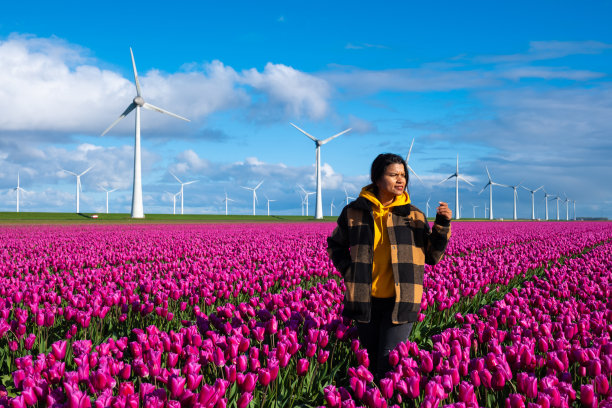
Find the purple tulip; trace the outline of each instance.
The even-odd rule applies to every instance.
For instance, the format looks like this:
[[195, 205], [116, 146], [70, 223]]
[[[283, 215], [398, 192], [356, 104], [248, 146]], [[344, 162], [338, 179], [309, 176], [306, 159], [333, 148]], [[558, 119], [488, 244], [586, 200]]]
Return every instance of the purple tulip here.
[[63, 360], [66, 354], [67, 345], [67, 341], [65, 340], [61, 340], [52, 344], [51, 346], [54, 357], [59, 360]]
[[391, 399], [393, 397], [394, 389], [394, 384], [392, 379], [388, 378], [384, 378], [380, 380], [380, 388], [382, 396], [387, 399]]
[[332, 408], [336, 408], [340, 407], [341, 402], [341, 398], [340, 393], [336, 388], [335, 386], [331, 385], [330, 385], [324, 388], [324, 395], [327, 405], [327, 407]]
[[238, 408], [245, 408], [249, 405], [253, 398], [253, 395], [249, 392], [243, 392], [240, 396], [237, 403]]
[[525, 408], [525, 403], [524, 398], [522, 395], [518, 394], [510, 394], [508, 398], [506, 398], [505, 403], [506, 408]]
[[299, 376], [303, 376], [307, 374], [309, 367], [309, 360], [305, 358], [303, 358], [298, 360], [297, 365], [297, 375]]

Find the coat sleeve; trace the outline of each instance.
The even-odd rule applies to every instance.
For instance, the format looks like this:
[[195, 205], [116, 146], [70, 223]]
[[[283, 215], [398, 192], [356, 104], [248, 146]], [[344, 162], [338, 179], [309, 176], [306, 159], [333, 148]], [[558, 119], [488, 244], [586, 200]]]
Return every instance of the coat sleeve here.
[[433, 227], [431, 231], [427, 222], [425, 231], [426, 237], [425, 244], [426, 242], [425, 253], [425, 262], [430, 265], [435, 265], [442, 259], [451, 234], [450, 221], [437, 214]]
[[330, 237], [327, 238], [328, 247], [327, 252], [337, 270], [343, 275], [351, 264], [351, 260], [349, 248], [348, 230], [347, 211], [345, 207], [338, 218], [337, 225]]

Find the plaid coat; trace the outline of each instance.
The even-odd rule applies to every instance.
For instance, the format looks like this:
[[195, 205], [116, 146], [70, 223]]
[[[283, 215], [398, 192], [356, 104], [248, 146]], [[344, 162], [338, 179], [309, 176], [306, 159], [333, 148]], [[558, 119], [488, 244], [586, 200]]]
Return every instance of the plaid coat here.
[[[432, 231], [423, 213], [412, 204], [392, 207], [387, 217], [387, 228], [391, 250], [391, 260], [396, 292], [395, 303], [391, 318], [393, 323], [397, 324], [416, 321], [422, 299], [423, 287], [424, 263], [433, 265], [441, 260], [450, 237], [450, 221], [438, 215]], [[362, 196], [345, 206], [337, 221], [338, 225], [328, 239], [328, 253], [334, 265], [343, 276], [346, 288], [343, 315], [364, 323], [369, 322], [371, 317], [371, 304], [374, 222], [370, 202]]]

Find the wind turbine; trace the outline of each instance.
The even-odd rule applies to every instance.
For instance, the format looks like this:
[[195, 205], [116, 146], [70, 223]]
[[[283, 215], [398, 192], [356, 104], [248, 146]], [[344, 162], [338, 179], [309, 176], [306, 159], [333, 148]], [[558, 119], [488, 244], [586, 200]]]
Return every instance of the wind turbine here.
[[256, 215], [255, 210], [255, 206], [257, 199], [256, 190], [261, 186], [264, 181], [263, 179], [255, 188], [251, 188], [240, 186], [243, 188], [247, 190], [251, 190], [253, 193], [253, 213], [254, 217]]
[[474, 220], [476, 218], [476, 214], [475, 209], [480, 207], [478, 205], [474, 205], [473, 203], [472, 207], [473, 205], [473, 216]]
[[79, 174], [63, 169], [62, 170], [67, 173], [74, 175], [76, 178], [76, 213], [79, 214], [80, 212], [80, 191], [82, 191], [82, 186], [80, 178], [82, 176], [92, 169], [95, 166], [90, 166], [90, 167], [81, 173]]
[[494, 182], [493, 181], [488, 170], [488, 166], [485, 166], [488, 178], [488, 182], [479, 193], [480, 195], [488, 186], [490, 190], [489, 205], [489, 219], [493, 221], [493, 192], [492, 187], [495, 185], [502, 187], [509, 187], [509, 186], [502, 184]]
[[521, 186], [522, 182], [522, 180], [518, 185], [512, 186], [507, 186], [508, 188], [512, 188], [513, 190], [513, 220], [517, 220], [517, 202], [518, 196], [517, 189]]
[[556, 197], [552, 200], [556, 200], [556, 211], [557, 209], [556, 216], [556, 220], [559, 221], [559, 204], [560, 196], [554, 196]]
[[532, 190], [524, 186], [520, 186], [524, 189], [530, 192], [531, 193], [532, 203], [532, 220], [535, 220], [535, 205], [534, 194], [539, 190], [544, 188], [544, 186], [541, 186], [534, 190]]
[[568, 204], [570, 200], [569, 199], [565, 193], [564, 194], [565, 198], [564, 201], [566, 205], [566, 221], [569, 221], [569, 206]]
[[315, 194], [315, 192], [308, 192], [300, 185], [297, 186], [302, 190], [303, 194], [304, 192], [304, 197], [306, 209], [306, 216], [308, 216], [309, 206], [309, 202], [308, 197], [313, 194]]
[[[409, 172], [412, 172], [417, 178], [421, 183], [423, 185], [424, 185], [423, 181], [411, 167], [408, 163], [409, 163], [409, 160], [410, 156], [414, 141], [414, 138], [413, 138], [410, 146], [408, 154], [407, 154], [405, 162]], [[408, 184], [406, 184], [406, 189], [408, 188]]]
[[170, 173], [181, 185], [180, 193], [181, 199], [181, 215], [183, 215], [184, 192], [183, 186], [188, 185], [196, 182], [199, 180], [195, 180], [183, 183], [178, 177], [171, 172]]
[[135, 119], [135, 137], [134, 158], [133, 189], [131, 215], [132, 218], [144, 218], [142, 191], [141, 168], [141, 155], [140, 132], [140, 108], [156, 111], [188, 122], [190, 120], [148, 103], [143, 99], [132, 49], [130, 49], [137, 95], [129, 106], [125, 110], [102, 134], [103, 136], [120, 121], [132, 111], [136, 110]]
[[225, 192], [225, 196], [224, 200], [225, 204], [225, 214], [227, 217], [228, 213], [228, 201], [236, 201], [232, 199], [231, 199], [227, 196], [227, 192]]
[[18, 180], [17, 187], [12, 190], [16, 191], [16, 212], [19, 213], [20, 211], [20, 192], [26, 192], [26, 190], [20, 187], [20, 176], [18, 171]]
[[551, 194], [549, 194], [544, 190], [543, 189], [545, 201], [545, 218], [547, 222], [549, 219], [548, 205], [548, 201], [550, 201], [554, 200], [555, 199], [551, 199], [549, 200], [548, 197], [553, 197], [553, 195]]
[[462, 177], [459, 173], [458, 166], [458, 154], [457, 157], [456, 172], [440, 182], [441, 183], [437, 183], [440, 184], [454, 177], [456, 178], [456, 203], [455, 208], [456, 218], [454, 219], [460, 219], [460, 215], [459, 194], [458, 190], [459, 186], [459, 179], [460, 179], [473, 186], [474, 185]]
[[576, 221], [576, 210], [575, 205], [576, 207], [576, 202], [577, 201], [573, 200], [573, 220]]
[[320, 147], [325, 144], [347, 132], [351, 130], [351, 127], [326, 139], [322, 140], [317, 139], [292, 123], [289, 123], [294, 127], [315, 142], [316, 150], [316, 202], [315, 219], [322, 219], [323, 217], [322, 205], [321, 182], [320, 159]]
[[119, 188], [111, 189], [113, 190], [108, 190], [101, 186], [99, 186], [102, 190], [106, 192], [106, 212], [108, 215], [109, 211], [109, 193], [116, 191]]
[[344, 190], [346, 198], [346, 205], [350, 204], [349, 203], [349, 199], [351, 199], [355, 200], [355, 197], [350, 197], [347, 191], [345, 186], [344, 189]]
[[428, 215], [430, 206], [429, 204], [431, 197], [429, 196], [426, 202], [426, 219], [430, 216]]
[[265, 199], [266, 197], [267, 203], [267, 215], [270, 216], [269, 203], [271, 202], [278, 201], [276, 200], [271, 200], [264, 194]]
[[333, 210], [335, 207], [333, 198], [330, 205], [330, 216], [333, 216]]
[[484, 216], [485, 220], [487, 217], [487, 213], [489, 209], [487, 205], [486, 204], [485, 202], [484, 209]]

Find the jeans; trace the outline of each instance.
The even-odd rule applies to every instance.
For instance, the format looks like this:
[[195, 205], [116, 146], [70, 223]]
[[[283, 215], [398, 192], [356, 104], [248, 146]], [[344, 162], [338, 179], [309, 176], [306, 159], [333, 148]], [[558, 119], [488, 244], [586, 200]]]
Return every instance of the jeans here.
[[378, 378], [383, 378], [386, 372], [390, 371], [392, 368], [389, 362], [389, 354], [399, 343], [407, 340], [412, 330], [413, 322], [401, 324], [393, 324], [391, 321], [391, 316], [395, 301], [395, 298], [374, 298], [373, 296], [371, 306], [371, 318], [369, 323], [361, 323], [357, 322], [358, 333], [361, 345], [367, 350], [370, 361], [370, 371]]

